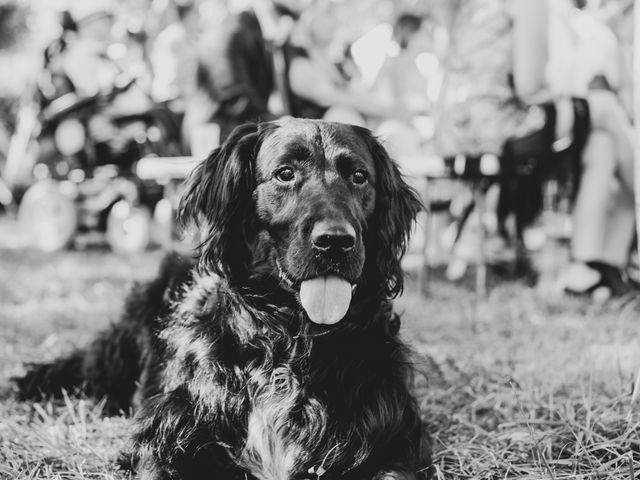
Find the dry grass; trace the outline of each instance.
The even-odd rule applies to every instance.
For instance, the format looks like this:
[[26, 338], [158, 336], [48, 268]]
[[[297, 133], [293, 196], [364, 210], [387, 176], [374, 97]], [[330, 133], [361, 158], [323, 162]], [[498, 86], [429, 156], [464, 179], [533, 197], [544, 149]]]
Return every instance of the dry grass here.
[[534, 291], [517, 284], [498, 286], [477, 312], [470, 296], [450, 286], [442, 285], [430, 301], [413, 297], [403, 299], [407, 331], [411, 333], [428, 381], [418, 381], [421, 407], [433, 433], [436, 445], [436, 470], [438, 479], [633, 479], [640, 476], [640, 405], [638, 401], [638, 374], [640, 363], [638, 303], [630, 300], [598, 306], [564, 298], [542, 298]]
[[[517, 283], [505, 283], [494, 288], [489, 298], [475, 309], [473, 295], [464, 288], [436, 282], [430, 298], [419, 297], [410, 291], [398, 302], [404, 313], [404, 334], [416, 348], [420, 369], [429, 381], [419, 376], [416, 381], [420, 404], [434, 436], [437, 479], [633, 479], [640, 476], [640, 421], [638, 374], [640, 367], [640, 329], [637, 303], [629, 302], [599, 306], [564, 298], [543, 298], [537, 292]], [[23, 362], [51, 358], [86, 342], [94, 332], [116, 318], [122, 297], [133, 280], [153, 276], [160, 254], [156, 251], [130, 260], [103, 251], [71, 252], [51, 257], [21, 250], [0, 250], [0, 387], [5, 390], [0, 402], [0, 478], [118, 479], [127, 478], [115, 468], [114, 459], [127, 440], [129, 421], [123, 418], [102, 418], [100, 406], [83, 399], [69, 399], [59, 404], [20, 404], [12, 400], [6, 379], [23, 371]]]
[[129, 420], [124, 418], [103, 418], [101, 405], [83, 399], [67, 398], [60, 404], [31, 404], [14, 402], [7, 381], [9, 377], [23, 372], [23, 362], [51, 359], [87, 342], [95, 332], [117, 318], [123, 297], [133, 280], [153, 276], [160, 254], [151, 253], [134, 260], [121, 258], [103, 251], [67, 252], [51, 256], [20, 250], [0, 250], [0, 392], [0, 479], [115, 479], [126, 478], [116, 467], [114, 462], [119, 452], [127, 443]]
[[114, 461], [119, 451], [126, 445], [128, 420], [123, 418], [102, 418], [101, 413], [101, 404], [93, 405], [85, 400], [67, 399], [64, 405], [56, 406], [49, 404], [20, 405], [12, 402], [3, 403], [0, 412], [3, 419], [0, 423], [0, 478], [21, 479], [108, 479], [127, 478], [116, 470]]

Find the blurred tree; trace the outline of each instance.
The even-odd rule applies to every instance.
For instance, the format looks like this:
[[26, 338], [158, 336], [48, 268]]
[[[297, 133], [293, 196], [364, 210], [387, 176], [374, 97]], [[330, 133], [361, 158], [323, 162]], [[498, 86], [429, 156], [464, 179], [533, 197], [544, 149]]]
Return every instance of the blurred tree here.
[[16, 0], [0, 0], [0, 50], [5, 50], [14, 47], [19, 41], [22, 36], [27, 30], [27, 8], [23, 2]]

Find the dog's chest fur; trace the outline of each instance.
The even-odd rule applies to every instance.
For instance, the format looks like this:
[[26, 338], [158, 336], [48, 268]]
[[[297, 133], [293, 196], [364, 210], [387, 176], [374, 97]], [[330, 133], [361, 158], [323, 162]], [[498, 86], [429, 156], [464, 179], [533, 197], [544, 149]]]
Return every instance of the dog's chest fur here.
[[[388, 389], [389, 401], [405, 386], [387, 377], [404, 378], [396, 370], [387, 351], [389, 342], [376, 342], [376, 335], [328, 341], [324, 338], [315, 340], [287, 337], [284, 332], [274, 337], [271, 329], [260, 329], [252, 311], [214, 283], [201, 284], [189, 293], [174, 316], [176, 320], [163, 334], [170, 352], [164, 383], [165, 390], [180, 388], [187, 390], [200, 415], [214, 421], [212, 441], [226, 448], [233, 463], [260, 480], [282, 480], [290, 478], [314, 477], [308, 469], [327, 470], [332, 475], [339, 475], [357, 465], [370, 455], [375, 440], [371, 434], [382, 435], [401, 420], [389, 415], [383, 406], [367, 400], [380, 397], [379, 388]], [[342, 362], [361, 365], [361, 369], [351, 369], [347, 374], [340, 367]], [[388, 360], [386, 365], [370, 365], [374, 358]], [[227, 322], [234, 325], [234, 331], [228, 328]]]

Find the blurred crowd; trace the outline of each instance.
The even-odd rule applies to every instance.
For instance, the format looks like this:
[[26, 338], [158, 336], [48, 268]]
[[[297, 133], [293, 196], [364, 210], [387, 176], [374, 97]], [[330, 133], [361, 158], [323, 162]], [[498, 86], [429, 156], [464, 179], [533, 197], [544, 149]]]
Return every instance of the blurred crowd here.
[[[190, 149], [194, 126], [216, 118], [225, 135], [233, 124], [252, 119], [288, 115], [349, 120], [354, 123], [376, 126], [387, 118], [410, 122], [416, 116], [428, 114], [437, 91], [427, 80], [437, 77], [436, 43], [433, 37], [433, 24], [421, 14], [394, 11], [392, 3], [380, 11], [385, 20], [374, 24], [375, 14], [355, 21], [345, 16], [359, 13], [358, 9], [337, 1], [287, 0], [218, 1], [212, 0], [151, 0], [135, 2], [97, 1], [71, 3], [69, 9], [60, 12], [56, 35], [44, 49], [38, 85], [45, 103], [71, 91], [87, 97], [110, 87], [123, 72], [135, 77], [138, 96], [131, 94], [114, 98], [114, 109], [138, 110], [150, 101], [167, 105], [173, 112], [184, 117], [185, 148]], [[108, 127], [103, 123], [100, 137], [108, 134]], [[415, 62], [424, 53], [422, 63]]]
[[[90, 136], [116, 152], [125, 149], [129, 133], [112, 118], [160, 107], [179, 124], [176, 154], [201, 156], [221, 142], [234, 126], [247, 121], [266, 120], [286, 115], [334, 120], [367, 126], [383, 136], [397, 159], [434, 155], [442, 157], [495, 155], [515, 165], [523, 157], [570, 151], [575, 183], [570, 266], [561, 276], [565, 290], [580, 294], [604, 285], [614, 294], [627, 294], [637, 288], [625, 272], [633, 253], [634, 224], [633, 155], [632, 0], [549, 0], [431, 0], [425, 3], [415, 2], [361, 12], [347, 1], [301, 0], [141, 0], [136, 2], [75, 1], [60, 13], [56, 35], [43, 49], [41, 72], [37, 80], [39, 108], [43, 109], [70, 91], [85, 98], [127, 82], [135, 85], [112, 97], [109, 106], [91, 118]], [[508, 179], [500, 182], [489, 210], [496, 214], [490, 228], [497, 250], [522, 247], [525, 227], [532, 225], [535, 213], [522, 213], [521, 204], [541, 203], [530, 199], [524, 186]], [[521, 228], [509, 229], [508, 217], [520, 215]], [[463, 241], [451, 248], [465, 249]]]

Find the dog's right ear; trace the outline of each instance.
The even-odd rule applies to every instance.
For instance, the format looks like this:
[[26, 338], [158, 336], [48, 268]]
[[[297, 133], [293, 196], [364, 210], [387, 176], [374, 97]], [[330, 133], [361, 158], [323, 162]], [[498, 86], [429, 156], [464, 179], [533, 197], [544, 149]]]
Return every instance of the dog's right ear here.
[[193, 224], [200, 229], [199, 262], [200, 267], [231, 279], [243, 274], [251, 260], [251, 248], [254, 222], [255, 218], [252, 197], [252, 193], [255, 186], [254, 173], [254, 163], [262, 135], [266, 129], [256, 124], [245, 124], [234, 129], [222, 146], [212, 152], [192, 173], [187, 181], [186, 190], [181, 199], [178, 214], [179, 222], [184, 226]]

